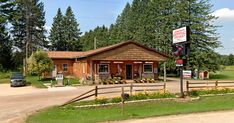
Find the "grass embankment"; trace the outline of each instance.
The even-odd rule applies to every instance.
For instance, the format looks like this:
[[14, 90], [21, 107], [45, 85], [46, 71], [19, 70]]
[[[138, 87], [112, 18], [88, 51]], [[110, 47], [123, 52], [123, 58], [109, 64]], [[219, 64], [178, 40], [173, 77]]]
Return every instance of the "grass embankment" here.
[[201, 112], [210, 111], [223, 110], [234, 109], [234, 95], [228, 95], [224, 96], [202, 97], [198, 101], [184, 102], [169, 101], [153, 102], [142, 103], [132, 104], [126, 104], [124, 109], [125, 109], [124, 115], [121, 114], [121, 106], [116, 106], [101, 108], [83, 108], [79, 109], [71, 108], [65, 108], [53, 107], [42, 111], [32, 115], [27, 118], [27, 123], [45, 123], [43, 122], [52, 123], [77, 122], [82, 123], [91, 123], [109, 121], [117, 120], [121, 120], [135, 118], [142, 118], [147, 117], [167, 115], [187, 113]]
[[[51, 83], [51, 81], [51, 79], [42, 79], [44, 78], [40, 79], [39, 78], [38, 76], [27, 76], [26, 79], [26, 81], [32, 85], [33, 86], [37, 88], [48, 88], [43, 84], [46, 83]], [[79, 82], [80, 84], [79, 79], [70, 79], [70, 84], [69, 82], [70, 85], [79, 84]], [[65, 86], [67, 84], [67, 80], [69, 79], [65, 78], [64, 81]], [[54, 83], [55, 81], [56, 80], [52, 80]]]
[[37, 76], [28, 76], [26, 77], [26, 81], [29, 85], [30, 84], [35, 87], [38, 88], [47, 88], [44, 84], [44, 83], [48, 83], [52, 82], [48, 79], [49, 80], [45, 79], [39, 79], [39, 77]]
[[[39, 77], [37, 76], [32, 76], [28, 75], [25, 79], [26, 79], [27, 85], [31, 85], [37, 88], [46, 88], [46, 86], [42, 84], [47, 83], [51, 83], [51, 79], [39, 79]], [[10, 77], [12, 73], [13, 72], [8, 71], [6, 72], [0, 72], [0, 84], [5, 84], [10, 83]], [[73, 84], [78, 84], [80, 83], [78, 79], [70, 79], [70, 83], [68, 84], [75, 85]], [[64, 79], [65, 85], [67, 82], [67, 78]], [[54, 79], [53, 81], [55, 81]]]
[[11, 82], [10, 81], [10, 77], [11, 73], [9, 72], [0, 72], [0, 84], [3, 84]]

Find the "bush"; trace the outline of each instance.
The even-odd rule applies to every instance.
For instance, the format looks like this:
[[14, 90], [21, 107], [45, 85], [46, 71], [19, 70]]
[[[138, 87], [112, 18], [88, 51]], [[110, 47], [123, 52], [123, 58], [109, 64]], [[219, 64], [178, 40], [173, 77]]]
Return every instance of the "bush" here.
[[121, 97], [115, 97], [111, 99], [110, 102], [113, 103], [118, 103], [122, 101]]
[[51, 72], [53, 67], [53, 63], [51, 59], [49, 58], [47, 53], [45, 51], [39, 50], [33, 53], [32, 54], [29, 58], [28, 60], [27, 58], [28, 68], [29, 73], [33, 74], [34, 75], [38, 75], [40, 77], [42, 74]]
[[151, 99], [160, 98], [172, 98], [176, 97], [175, 94], [169, 93], [168, 92], [164, 93], [154, 92], [156, 93], [150, 93], [148, 97]]
[[193, 90], [189, 92], [189, 95], [192, 96], [206, 95], [211, 94], [223, 94], [230, 93], [234, 93], [234, 89], [224, 88], [220, 89], [216, 89], [204, 90]]
[[157, 92], [149, 93], [145, 92], [147, 93], [139, 93], [135, 95], [130, 96], [129, 99], [130, 100], [137, 100], [150, 99], [165, 98], [172, 98], [176, 97], [175, 94], [169, 93], [170, 92], [163, 93]]
[[7, 71], [9, 72], [0, 72], [0, 79], [3, 79], [10, 78], [11, 74], [11, 72]]
[[99, 98], [95, 99], [95, 104], [104, 104], [108, 103], [108, 99], [106, 98], [102, 98], [98, 99]]

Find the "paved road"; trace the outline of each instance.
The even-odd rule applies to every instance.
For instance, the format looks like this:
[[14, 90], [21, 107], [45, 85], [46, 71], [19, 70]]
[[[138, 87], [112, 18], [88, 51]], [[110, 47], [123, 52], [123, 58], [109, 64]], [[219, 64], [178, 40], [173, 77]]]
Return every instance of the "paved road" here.
[[141, 119], [135, 119], [122, 121], [110, 122], [113, 123], [233, 123], [234, 121], [234, 110], [230, 110], [232, 111], [220, 111], [214, 112], [198, 113], [188, 114], [178, 115], [164, 116], [160, 117], [156, 117]]

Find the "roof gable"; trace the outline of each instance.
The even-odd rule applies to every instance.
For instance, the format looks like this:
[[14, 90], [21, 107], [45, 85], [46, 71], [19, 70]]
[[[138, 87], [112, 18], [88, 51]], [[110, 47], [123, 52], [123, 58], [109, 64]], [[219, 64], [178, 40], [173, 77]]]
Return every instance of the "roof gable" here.
[[102, 52], [88, 57], [89, 59], [94, 60], [128, 60], [143, 61], [141, 60], [148, 61], [163, 61], [167, 60], [168, 57], [162, 55], [157, 52], [148, 49], [135, 44], [136, 43], [129, 43], [122, 46], [111, 49], [105, 52]]
[[[149, 48], [142, 45], [133, 41], [126, 41], [117, 44], [92, 50], [82, 52], [78, 52], [60, 51], [48, 51], [48, 55], [50, 58], [67, 59], [76, 59], [74, 58], [81, 59], [88, 58], [105, 53], [111, 51], [109, 52], [116, 50], [120, 48], [120, 49], [130, 45], [131, 44], [132, 49], [135, 45], [135, 50], [137, 46], [138, 48], [136, 49], [142, 49], [141, 51], [147, 52], [152, 54], [153, 53], [154, 55], [152, 57], [156, 55], [157, 56], [162, 60], [164, 60], [170, 57], [170, 56], [167, 55], [159, 52], [154, 49]], [[119, 50], [118, 53], [121, 53]]]

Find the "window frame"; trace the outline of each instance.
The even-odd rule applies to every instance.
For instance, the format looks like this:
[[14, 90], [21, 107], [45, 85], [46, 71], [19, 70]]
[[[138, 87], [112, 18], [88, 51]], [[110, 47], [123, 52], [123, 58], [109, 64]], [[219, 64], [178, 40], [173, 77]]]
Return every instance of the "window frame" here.
[[[143, 72], [146, 73], [153, 73], [153, 64], [147, 63], [148, 64], [143, 64]], [[151, 67], [151, 71], [145, 71], [145, 65], [150, 65]]]
[[[109, 74], [110, 72], [110, 65], [108, 64], [98, 64], [98, 69], [97, 70], [98, 74]], [[107, 71], [108, 70], [109, 71], [105, 72], [100, 72], [99, 70], [101, 65], [107, 65], [108, 67]]]
[[[64, 63], [63, 62], [62, 67], [63, 72], [68, 72], [68, 63]], [[66, 71], [63, 69], [65, 68], [64, 65], [66, 65]]]

